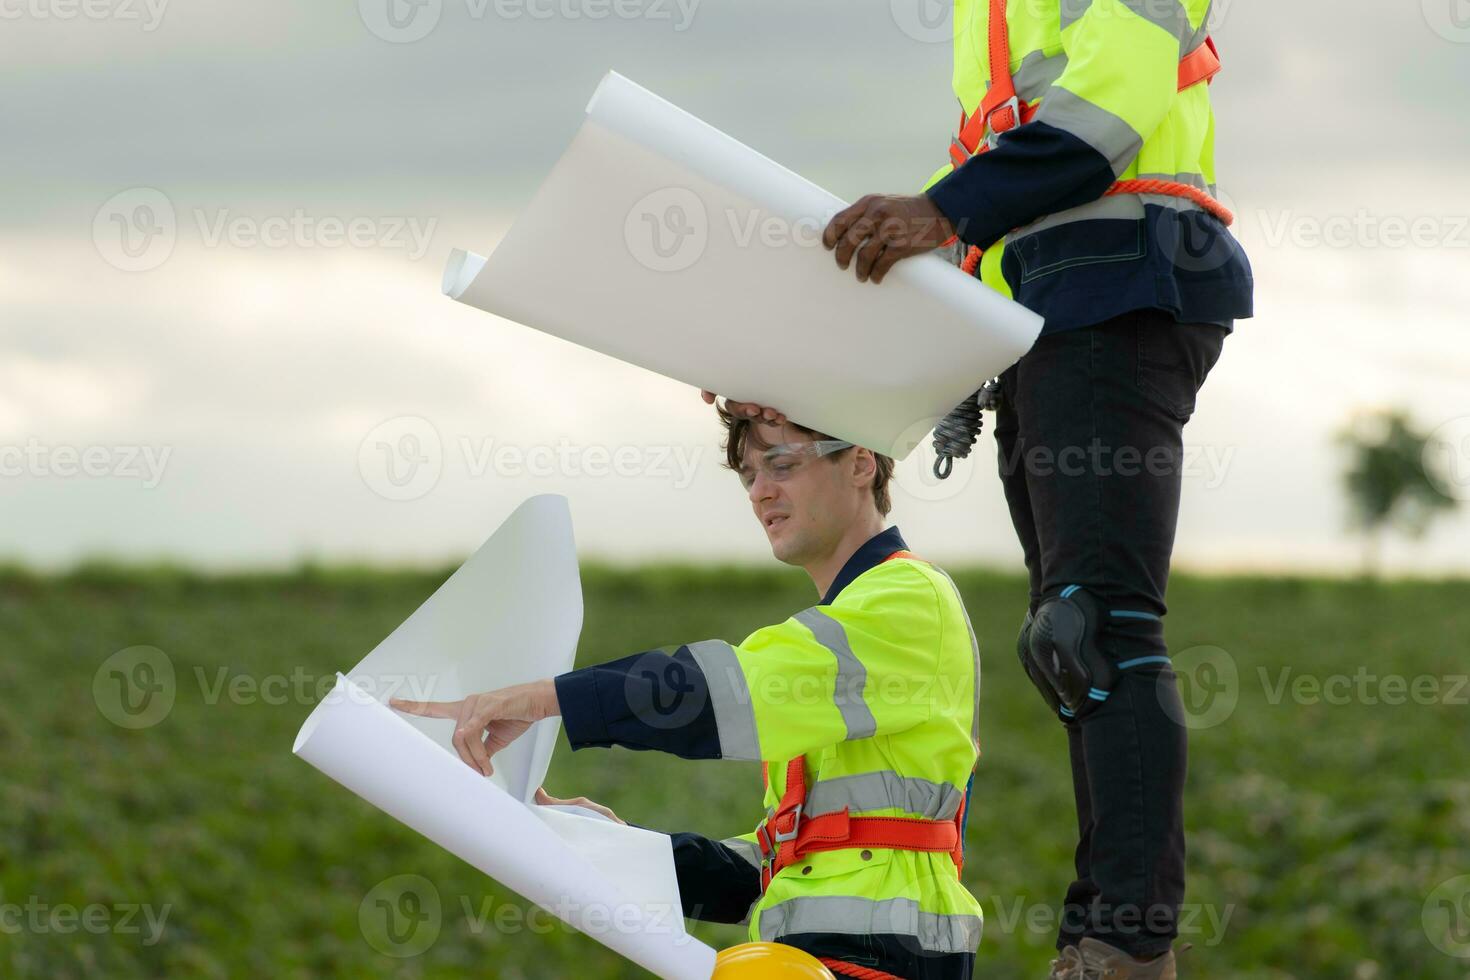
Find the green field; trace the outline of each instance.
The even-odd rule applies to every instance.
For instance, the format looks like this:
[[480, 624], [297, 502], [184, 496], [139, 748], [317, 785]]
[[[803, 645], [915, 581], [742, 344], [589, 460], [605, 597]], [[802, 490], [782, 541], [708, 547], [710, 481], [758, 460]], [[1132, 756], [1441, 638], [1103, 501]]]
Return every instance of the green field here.
[[[316, 681], [358, 660], [429, 594], [444, 575], [307, 568], [291, 574], [219, 577], [95, 568], [56, 578], [0, 572], [0, 977], [366, 977], [616, 978], [646, 975], [581, 936], [530, 916], [514, 895], [356, 798], [289, 753], [294, 735], [316, 697]], [[1193, 949], [1180, 960], [1187, 977], [1470, 978], [1470, 924], [1470, 858], [1470, 656], [1470, 584], [1175, 578], [1169, 626], [1195, 723], [1188, 796]], [[1069, 875], [1074, 826], [1062, 732], [1023, 677], [1011, 651], [1025, 588], [1018, 576], [957, 574], [983, 646], [983, 753], [969, 830], [966, 882], [986, 908], [987, 925], [977, 977], [1041, 978], [1050, 955], [1053, 921]], [[579, 665], [714, 635], [734, 640], [813, 602], [801, 572], [671, 568], [622, 570], [584, 568], [587, 607]], [[614, 750], [570, 753], [562, 742], [546, 787], [556, 796], [588, 795], [642, 825], [726, 836], [751, 830], [760, 815], [757, 767]], [[142, 644], [164, 651], [176, 672], [174, 706], [153, 726], [129, 731], [103, 717], [93, 680], [109, 655]], [[425, 876], [442, 901], [442, 927], [431, 946], [411, 958], [383, 955], [359, 927], [359, 907], [378, 883], [406, 873]], [[719, 947], [743, 941], [742, 928], [692, 924], [696, 936]]]

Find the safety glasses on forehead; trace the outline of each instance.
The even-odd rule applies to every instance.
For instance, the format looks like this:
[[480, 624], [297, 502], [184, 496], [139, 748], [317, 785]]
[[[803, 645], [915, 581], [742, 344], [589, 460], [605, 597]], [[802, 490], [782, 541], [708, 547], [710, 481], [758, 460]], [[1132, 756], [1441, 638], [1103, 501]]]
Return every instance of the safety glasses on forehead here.
[[767, 449], [756, 457], [756, 464], [753, 468], [749, 463], [743, 463], [738, 472], [743, 486], [748, 490], [753, 486], [758, 472], [764, 473], [769, 479], [779, 482], [790, 478], [806, 460], [822, 457], [852, 447], [853, 443], [840, 440], [819, 440], [810, 442], [778, 444]]

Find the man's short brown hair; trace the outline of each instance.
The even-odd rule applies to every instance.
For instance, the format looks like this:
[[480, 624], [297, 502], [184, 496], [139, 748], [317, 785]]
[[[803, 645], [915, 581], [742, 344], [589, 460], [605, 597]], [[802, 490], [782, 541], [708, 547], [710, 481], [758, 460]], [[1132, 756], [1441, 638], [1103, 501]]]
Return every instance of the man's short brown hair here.
[[[735, 416], [722, 404], [717, 404], [717, 411], [727, 434], [723, 447], [726, 453], [726, 468], [738, 471], [743, 462], [745, 450], [748, 443], [759, 449], [771, 448], [760, 436], [753, 419]], [[891, 509], [890, 484], [894, 468], [894, 461], [889, 457], [874, 452], [876, 466], [872, 489], [875, 506], [880, 514], [886, 516]], [[832, 437], [792, 421], [789, 425], [816, 440], [826, 440]]]

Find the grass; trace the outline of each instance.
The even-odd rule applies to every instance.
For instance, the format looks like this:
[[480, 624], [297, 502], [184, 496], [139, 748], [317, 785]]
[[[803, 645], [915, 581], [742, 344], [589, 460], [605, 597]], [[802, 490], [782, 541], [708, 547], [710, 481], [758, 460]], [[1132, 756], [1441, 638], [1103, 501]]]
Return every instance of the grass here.
[[[446, 574], [310, 567], [288, 574], [204, 576], [176, 569], [92, 566], [61, 577], [0, 571], [0, 976], [613, 978], [645, 976], [590, 939], [531, 918], [515, 895], [360, 801], [290, 754], [292, 738], [317, 696], [316, 682], [358, 659], [418, 605]], [[1470, 978], [1470, 960], [1446, 955], [1430, 939], [1470, 953], [1470, 899], [1435, 886], [1470, 872], [1470, 688], [1456, 686], [1469, 670], [1470, 584], [1178, 577], [1171, 588], [1170, 638], [1201, 719], [1235, 705], [1223, 722], [1193, 732], [1188, 799], [1190, 898], [1199, 909], [1184, 966], [1192, 977]], [[1068, 881], [1075, 826], [1062, 732], [1023, 677], [1011, 653], [1024, 584], [1011, 575], [957, 573], [983, 646], [983, 753], [969, 835], [965, 880], [987, 911], [977, 977], [1015, 978], [1044, 976], [1055, 913]], [[810, 586], [799, 572], [663, 567], [628, 570], [584, 569], [587, 608], [579, 664], [714, 635], [735, 640], [812, 602]], [[570, 752], [561, 744], [546, 786], [556, 796], [589, 795], [638, 824], [724, 836], [751, 830], [759, 816], [759, 770], [747, 763], [695, 762], [623, 750]], [[94, 675], [112, 653], [139, 644], [164, 650], [176, 673], [173, 709], [153, 727], [130, 731], [107, 721], [93, 696]], [[444, 925], [431, 947], [412, 958], [383, 956], [359, 928], [359, 908], [375, 885], [402, 873], [426, 877], [441, 899]], [[743, 928], [690, 923], [696, 936], [720, 948], [743, 940]], [[1399, 705], [1394, 674], [1411, 684]]]

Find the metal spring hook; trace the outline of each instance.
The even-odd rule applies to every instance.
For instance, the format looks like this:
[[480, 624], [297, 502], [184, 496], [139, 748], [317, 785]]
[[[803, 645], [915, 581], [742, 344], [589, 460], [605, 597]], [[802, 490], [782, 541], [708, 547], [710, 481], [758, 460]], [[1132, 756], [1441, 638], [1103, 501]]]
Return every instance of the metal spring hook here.
[[981, 388], [960, 404], [935, 426], [933, 444], [936, 454], [933, 472], [937, 479], [944, 480], [951, 476], [954, 460], [967, 458], [982, 431], [984, 410], [995, 410], [1000, 398], [1000, 383], [998, 377], [983, 383]]

